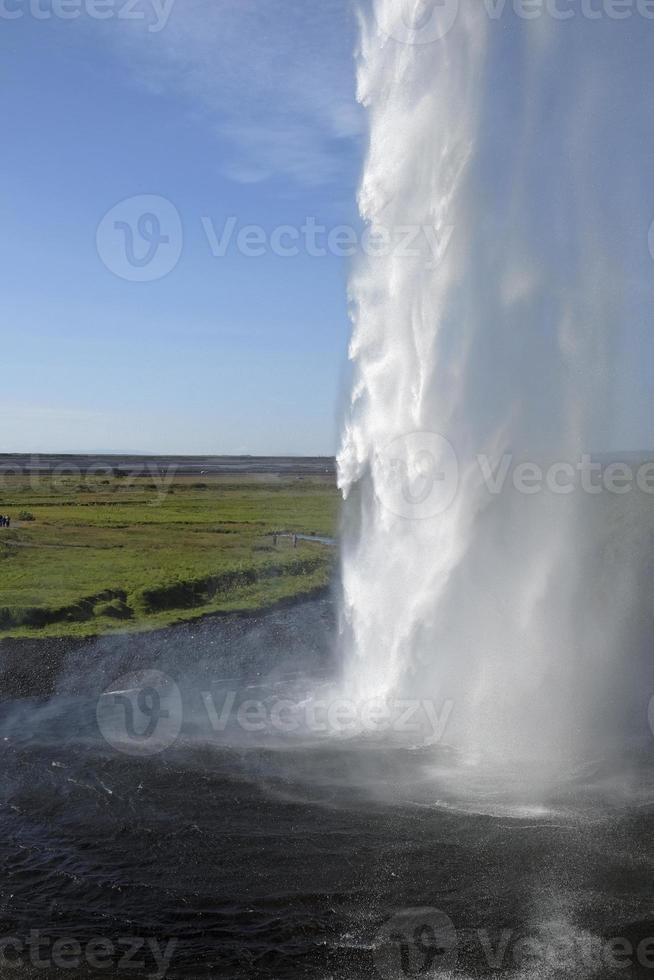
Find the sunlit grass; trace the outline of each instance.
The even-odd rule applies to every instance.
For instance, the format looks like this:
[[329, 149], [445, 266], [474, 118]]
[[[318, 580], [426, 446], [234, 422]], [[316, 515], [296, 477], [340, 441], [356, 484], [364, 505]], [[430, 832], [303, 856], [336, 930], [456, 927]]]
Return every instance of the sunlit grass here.
[[[212, 612], [255, 609], [317, 590], [327, 585], [333, 561], [333, 549], [319, 543], [299, 542], [294, 549], [291, 538], [279, 537], [274, 545], [273, 533], [334, 535], [339, 497], [328, 477], [204, 477], [199, 479], [178, 478], [167, 487], [147, 477], [127, 480], [113, 478], [100, 481], [5, 478], [0, 494], [0, 512], [12, 515], [12, 528], [0, 530], [0, 636], [85, 635], [114, 630], [150, 628]], [[31, 515], [34, 520], [16, 522], [20, 512]]]

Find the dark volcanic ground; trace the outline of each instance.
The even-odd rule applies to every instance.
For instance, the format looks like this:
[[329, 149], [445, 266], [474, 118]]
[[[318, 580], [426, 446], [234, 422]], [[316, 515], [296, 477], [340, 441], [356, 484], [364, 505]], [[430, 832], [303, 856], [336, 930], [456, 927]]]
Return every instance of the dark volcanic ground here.
[[[464, 771], [451, 751], [393, 737], [333, 737], [301, 729], [286, 733], [271, 721], [280, 702], [305, 707], [316, 694], [328, 698], [334, 665], [334, 612], [329, 600], [318, 600], [248, 619], [230, 617], [179, 626], [152, 637], [110, 638], [70, 647], [21, 648], [0, 645], [6, 680], [0, 714], [0, 852], [0, 976], [145, 976], [245, 978], [373, 978], [436, 977], [597, 978], [654, 976], [654, 828], [652, 753], [649, 744], [630, 746], [629, 765], [608, 770], [600, 761], [566, 777], [538, 801], [515, 780], [510, 793], [502, 791], [489, 773]], [[236, 714], [246, 700], [264, 706], [263, 718]], [[162, 686], [142, 672], [149, 668], [166, 676]], [[21, 683], [7, 684], [9, 666]]]

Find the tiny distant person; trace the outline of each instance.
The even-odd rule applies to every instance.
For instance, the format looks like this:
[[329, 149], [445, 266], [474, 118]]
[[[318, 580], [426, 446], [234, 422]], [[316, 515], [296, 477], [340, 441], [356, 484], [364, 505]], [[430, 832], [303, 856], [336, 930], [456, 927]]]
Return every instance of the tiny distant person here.
[[293, 537], [293, 547], [296, 548], [297, 548], [297, 544], [298, 540], [297, 534], [294, 534]]

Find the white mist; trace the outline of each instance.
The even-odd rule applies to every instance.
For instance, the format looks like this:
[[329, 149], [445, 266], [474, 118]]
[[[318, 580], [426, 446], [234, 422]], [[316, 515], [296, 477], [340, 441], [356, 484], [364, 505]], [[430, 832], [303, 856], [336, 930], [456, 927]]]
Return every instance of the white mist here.
[[[506, 453], [516, 462], [573, 463], [611, 438], [612, 359], [622, 317], [623, 281], [603, 217], [604, 202], [590, 162], [617, 107], [603, 111], [602, 95], [611, 86], [601, 75], [587, 25], [560, 25], [549, 20], [492, 22], [482, 2], [463, 0], [443, 37], [420, 41], [453, 7], [396, 0], [377, 0], [362, 25], [358, 91], [369, 115], [370, 141], [360, 192], [360, 214], [371, 227], [384, 230], [378, 254], [360, 260], [351, 278], [353, 388], [338, 461], [340, 486], [346, 499], [342, 560], [345, 687], [357, 699], [417, 697], [455, 704], [445, 739], [463, 747], [469, 758], [528, 759], [555, 766], [571, 750], [589, 748], [619, 667], [620, 644], [637, 592], [638, 522], [622, 520], [636, 505], [616, 496], [517, 492], [510, 480], [501, 495], [489, 492], [479, 456], [495, 471]], [[406, 228], [435, 230], [414, 236], [410, 251], [392, 245]], [[443, 245], [435, 262], [433, 241]]]

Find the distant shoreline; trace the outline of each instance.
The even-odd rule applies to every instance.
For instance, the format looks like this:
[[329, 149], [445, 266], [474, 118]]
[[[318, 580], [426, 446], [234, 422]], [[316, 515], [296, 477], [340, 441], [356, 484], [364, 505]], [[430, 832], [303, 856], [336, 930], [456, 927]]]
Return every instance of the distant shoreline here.
[[336, 475], [336, 462], [334, 457], [308, 456], [241, 456], [108, 454], [0, 454], [0, 474], [33, 475], [62, 472], [67, 468], [84, 473], [106, 467], [121, 475], [146, 476], [158, 472], [173, 472], [180, 476], [195, 475], [266, 475], [275, 474], [291, 476], [314, 475]]

